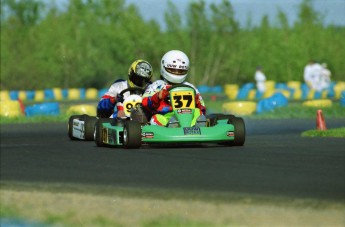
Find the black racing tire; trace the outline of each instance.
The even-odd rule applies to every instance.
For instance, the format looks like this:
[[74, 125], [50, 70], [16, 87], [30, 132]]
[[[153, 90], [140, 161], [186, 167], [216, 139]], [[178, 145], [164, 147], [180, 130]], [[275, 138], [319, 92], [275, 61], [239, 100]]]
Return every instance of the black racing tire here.
[[82, 115], [73, 115], [71, 116], [70, 117], [68, 123], [68, 137], [72, 140], [78, 140], [77, 138], [73, 137], [73, 120], [76, 119], [80, 119], [84, 116]]
[[98, 147], [102, 147], [108, 145], [103, 142], [104, 140], [103, 135], [104, 137], [103, 130], [103, 123], [109, 123], [113, 122], [113, 119], [109, 118], [99, 118], [94, 125], [94, 139], [95, 143]]
[[243, 118], [237, 117], [233, 117], [235, 118], [230, 118], [228, 121], [229, 124], [233, 124], [234, 126], [234, 131], [235, 137], [233, 141], [232, 140], [232, 145], [235, 146], [243, 146], [245, 142], [246, 130], [245, 126], [245, 122], [244, 122]]
[[123, 134], [123, 147], [127, 149], [140, 148], [142, 142], [141, 137], [141, 125], [139, 122], [135, 121], [126, 121], [124, 125]]
[[85, 131], [85, 140], [89, 141], [93, 141], [94, 139], [94, 135], [95, 125], [97, 121], [97, 117], [94, 117], [88, 116], [86, 114], [84, 123]]

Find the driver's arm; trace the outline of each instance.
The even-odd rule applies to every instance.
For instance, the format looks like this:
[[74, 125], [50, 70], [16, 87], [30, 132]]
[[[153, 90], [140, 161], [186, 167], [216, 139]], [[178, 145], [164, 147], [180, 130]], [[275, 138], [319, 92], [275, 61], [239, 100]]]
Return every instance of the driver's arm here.
[[198, 94], [197, 92], [196, 96], [195, 101], [196, 99], [196, 107], [199, 108], [203, 115], [206, 115], [206, 109], [205, 104], [199, 92]]
[[156, 111], [159, 106], [160, 102], [160, 98], [159, 94], [162, 89], [163, 85], [160, 81], [156, 81], [154, 82], [148, 86], [144, 93], [142, 97], [142, 104], [144, 108], [150, 111]]
[[152, 95], [150, 96], [143, 96], [142, 104], [146, 109], [153, 110], [157, 110], [160, 104], [161, 100], [162, 100], [170, 93], [165, 89], [161, 89], [163, 90], [159, 90]]
[[115, 106], [116, 106], [117, 102], [116, 98], [117, 94], [123, 90], [123, 86], [122, 82], [119, 82], [112, 84], [108, 91], [102, 96], [97, 106], [97, 116], [101, 118], [107, 118], [111, 116], [113, 114]]

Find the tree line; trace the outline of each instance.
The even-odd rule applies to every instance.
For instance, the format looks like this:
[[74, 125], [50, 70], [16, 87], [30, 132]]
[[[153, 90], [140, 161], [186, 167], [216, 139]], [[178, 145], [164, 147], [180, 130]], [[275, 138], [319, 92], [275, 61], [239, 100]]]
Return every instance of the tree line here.
[[1, 89], [42, 89], [56, 87], [66, 88], [77, 87], [88, 87], [103, 88], [108, 86], [115, 80], [121, 78], [125, 79], [131, 62], [137, 59], [146, 59], [154, 66], [154, 79], [159, 79], [160, 60], [165, 52], [172, 49], [181, 49], [190, 57], [191, 67], [188, 80], [197, 85], [207, 85], [211, 86], [232, 83], [240, 84], [254, 81], [254, 73], [256, 66], [261, 65], [268, 79], [283, 82], [294, 80], [303, 81], [303, 69], [309, 59], [328, 63], [332, 73], [332, 80], [344, 80], [345, 76], [345, 26], [323, 25], [323, 15], [313, 9], [311, 0], [305, 0], [298, 6], [298, 18], [293, 24], [289, 24], [286, 14], [280, 9], [273, 23], [265, 15], [255, 27], [249, 17], [246, 26], [241, 27], [234, 17], [235, 13], [229, 0], [224, 0], [218, 4], [207, 4], [202, 0], [190, 2], [186, 12], [181, 13], [172, 0], [168, 2], [168, 10], [165, 14], [166, 29], [162, 29], [156, 20], [144, 21], [136, 6], [126, 4], [125, 0], [70, 0], [63, 10], [53, 2], [48, 4], [38, 0], [3, 0], [1, 6]]

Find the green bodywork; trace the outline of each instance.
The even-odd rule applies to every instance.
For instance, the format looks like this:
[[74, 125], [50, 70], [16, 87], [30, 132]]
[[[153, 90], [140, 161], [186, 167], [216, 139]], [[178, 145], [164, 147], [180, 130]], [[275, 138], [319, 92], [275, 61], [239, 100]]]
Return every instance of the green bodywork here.
[[[234, 139], [234, 126], [231, 124], [227, 124], [227, 120], [219, 120], [215, 126], [209, 127], [191, 127], [169, 128], [161, 126], [151, 125], [146, 125], [142, 127], [142, 143], [175, 143], [194, 142], [198, 143], [207, 142], [216, 142], [214, 143], [223, 142], [228, 142]], [[114, 126], [109, 123], [104, 123], [102, 132], [103, 134], [103, 142], [106, 144], [116, 146], [122, 146], [123, 144], [122, 135], [123, 137], [123, 127], [119, 126]]]
[[220, 121], [215, 126], [209, 127], [191, 127], [169, 128], [160, 126], [150, 125], [144, 126], [142, 129], [142, 141], [148, 143], [159, 143], [163, 142], [167, 143], [199, 142], [227, 142], [234, 139], [234, 126], [226, 123], [226, 120]]

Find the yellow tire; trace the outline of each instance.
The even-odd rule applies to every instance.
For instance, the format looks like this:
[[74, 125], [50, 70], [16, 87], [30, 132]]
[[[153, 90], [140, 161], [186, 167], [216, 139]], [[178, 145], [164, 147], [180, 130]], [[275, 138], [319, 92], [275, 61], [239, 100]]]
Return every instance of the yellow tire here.
[[88, 88], [86, 91], [86, 99], [91, 100], [97, 99], [98, 97], [98, 90], [95, 88]]
[[20, 102], [18, 101], [7, 100], [5, 101], [0, 101], [0, 115], [4, 117], [12, 117], [23, 116], [22, 110], [21, 109]]
[[80, 104], [82, 105], [76, 105], [72, 106], [67, 110], [67, 114], [70, 115], [82, 114], [86, 114], [90, 116], [96, 116], [96, 106], [92, 105], [86, 105]]
[[227, 113], [235, 115], [242, 115], [240, 116], [246, 115], [250, 115], [256, 112], [256, 106], [257, 106], [256, 102], [248, 101], [239, 101], [235, 102], [232, 102], [224, 103], [222, 107], [224, 113]]
[[332, 100], [328, 99], [321, 99], [319, 100], [312, 100], [303, 102], [302, 106], [313, 107], [331, 107], [332, 105]]

